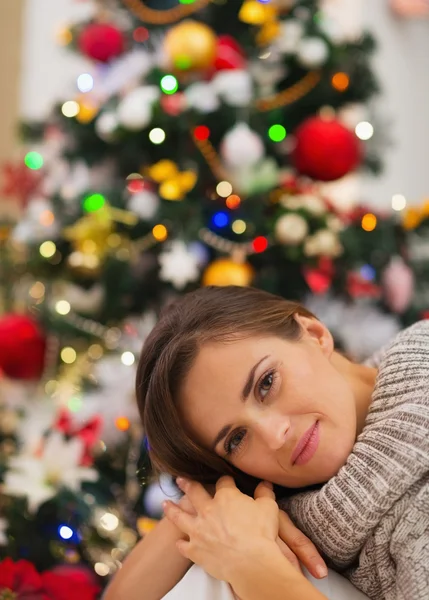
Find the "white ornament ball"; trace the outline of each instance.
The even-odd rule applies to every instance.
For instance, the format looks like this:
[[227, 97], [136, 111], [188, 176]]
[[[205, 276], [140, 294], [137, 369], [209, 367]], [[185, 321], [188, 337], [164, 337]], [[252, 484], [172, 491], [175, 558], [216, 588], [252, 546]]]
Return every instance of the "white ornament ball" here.
[[323, 39], [316, 37], [311, 38], [306, 38], [298, 45], [297, 58], [301, 65], [310, 69], [321, 67], [327, 60], [329, 55], [329, 49], [327, 44]]
[[150, 221], [155, 215], [159, 206], [159, 197], [154, 193], [144, 189], [143, 191], [133, 194], [128, 202], [128, 209], [138, 215], [141, 219]]
[[157, 98], [159, 94], [159, 90], [153, 86], [145, 86], [134, 89], [123, 98], [119, 104], [117, 110], [117, 114], [119, 122], [123, 127], [133, 131], [137, 131], [143, 129], [150, 123], [152, 115], [152, 104]]
[[247, 71], [243, 70], [225, 70], [218, 73], [213, 80], [213, 86], [217, 93], [219, 93], [226, 103], [231, 106], [241, 107], [246, 106], [249, 104], [253, 97], [254, 92], [251, 74]]
[[188, 105], [202, 113], [210, 113], [216, 111], [219, 107], [220, 103], [213, 85], [209, 83], [201, 82], [197, 82], [192, 84], [186, 89], [185, 94]]
[[228, 166], [233, 168], [248, 167], [256, 165], [264, 156], [264, 145], [260, 137], [253, 131], [249, 127], [246, 123], [239, 123], [225, 135], [221, 145], [221, 154]]
[[303, 206], [307, 211], [316, 216], [322, 216], [326, 211], [326, 205], [324, 201], [320, 197], [313, 195], [301, 195], [300, 198]]
[[277, 49], [281, 52], [287, 54], [295, 54], [299, 43], [303, 36], [304, 32], [304, 26], [299, 20], [286, 20], [281, 25], [281, 32], [275, 43]]
[[154, 518], [158, 518], [162, 516], [163, 512], [162, 504], [165, 500], [178, 501], [181, 495], [180, 493], [173, 483], [170, 477], [166, 475], [161, 475], [159, 482], [153, 483], [148, 487], [143, 500], [145, 510], [148, 516]]
[[306, 241], [304, 249], [304, 253], [308, 256], [323, 256], [335, 258], [341, 254], [343, 249], [336, 233], [328, 229], [321, 229]]
[[275, 227], [275, 238], [282, 244], [288, 246], [295, 246], [301, 243], [308, 233], [308, 225], [306, 221], [302, 216], [293, 213], [282, 215], [277, 221]]
[[110, 111], [102, 114], [97, 118], [95, 125], [95, 129], [99, 137], [104, 141], [108, 142], [114, 139], [115, 133], [118, 128], [119, 124], [118, 118], [115, 113]]

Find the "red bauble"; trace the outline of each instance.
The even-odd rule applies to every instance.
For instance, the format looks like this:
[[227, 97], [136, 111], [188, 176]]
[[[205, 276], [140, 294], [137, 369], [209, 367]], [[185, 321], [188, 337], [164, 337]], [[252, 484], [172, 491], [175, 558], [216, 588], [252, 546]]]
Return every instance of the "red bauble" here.
[[116, 27], [112, 25], [104, 23], [94, 23], [89, 25], [80, 33], [78, 41], [79, 48], [84, 55], [94, 60], [106, 63], [123, 53], [125, 44], [122, 32]]
[[245, 55], [242, 48], [232, 36], [227, 35], [223, 35], [218, 38], [215, 63], [214, 62], [214, 67], [216, 71], [226, 70], [241, 69], [245, 68], [246, 64]]
[[319, 117], [312, 117], [303, 122], [295, 132], [296, 146], [292, 155], [292, 160], [296, 169], [303, 174], [320, 181], [333, 181], [339, 179], [355, 169], [359, 165], [362, 155], [360, 142], [354, 133], [336, 120], [326, 120]]
[[0, 372], [13, 379], [31, 380], [35, 380], [39, 379], [43, 372], [45, 356], [46, 339], [38, 324], [28, 316], [22, 315], [9, 314], [0, 319]]

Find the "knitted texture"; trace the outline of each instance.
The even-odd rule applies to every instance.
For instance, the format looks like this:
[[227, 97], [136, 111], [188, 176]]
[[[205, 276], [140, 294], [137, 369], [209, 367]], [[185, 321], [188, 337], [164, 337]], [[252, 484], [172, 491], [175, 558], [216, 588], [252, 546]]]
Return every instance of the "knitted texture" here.
[[365, 425], [346, 463], [337, 474], [319, 490], [298, 494], [280, 503], [301, 530], [316, 544], [332, 567], [341, 572], [373, 600], [429, 600], [429, 321], [416, 323], [402, 333], [370, 363], [379, 369], [371, 404]]

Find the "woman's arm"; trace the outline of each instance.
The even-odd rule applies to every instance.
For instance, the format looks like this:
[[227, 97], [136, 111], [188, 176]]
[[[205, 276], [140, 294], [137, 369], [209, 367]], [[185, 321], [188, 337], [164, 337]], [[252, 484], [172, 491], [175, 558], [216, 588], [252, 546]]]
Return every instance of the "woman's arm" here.
[[285, 558], [274, 544], [270, 543], [254, 547], [254, 553], [246, 554], [241, 561], [230, 565], [229, 582], [239, 600], [327, 600], [326, 596], [320, 592], [299, 572]]
[[159, 600], [167, 594], [182, 578], [191, 565], [191, 561], [180, 554], [176, 546], [177, 541], [186, 537], [178, 528], [166, 519], [163, 519], [156, 527], [139, 542], [124, 562], [122, 569], [116, 574], [106, 591], [103, 600]]

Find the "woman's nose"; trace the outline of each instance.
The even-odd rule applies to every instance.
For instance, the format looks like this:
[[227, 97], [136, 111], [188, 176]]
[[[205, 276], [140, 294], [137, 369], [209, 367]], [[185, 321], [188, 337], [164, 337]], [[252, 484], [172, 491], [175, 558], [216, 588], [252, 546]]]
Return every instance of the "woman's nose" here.
[[255, 428], [258, 432], [267, 446], [272, 450], [278, 450], [284, 446], [290, 426], [290, 422], [287, 416], [274, 412], [267, 411], [264, 415], [259, 413]]

